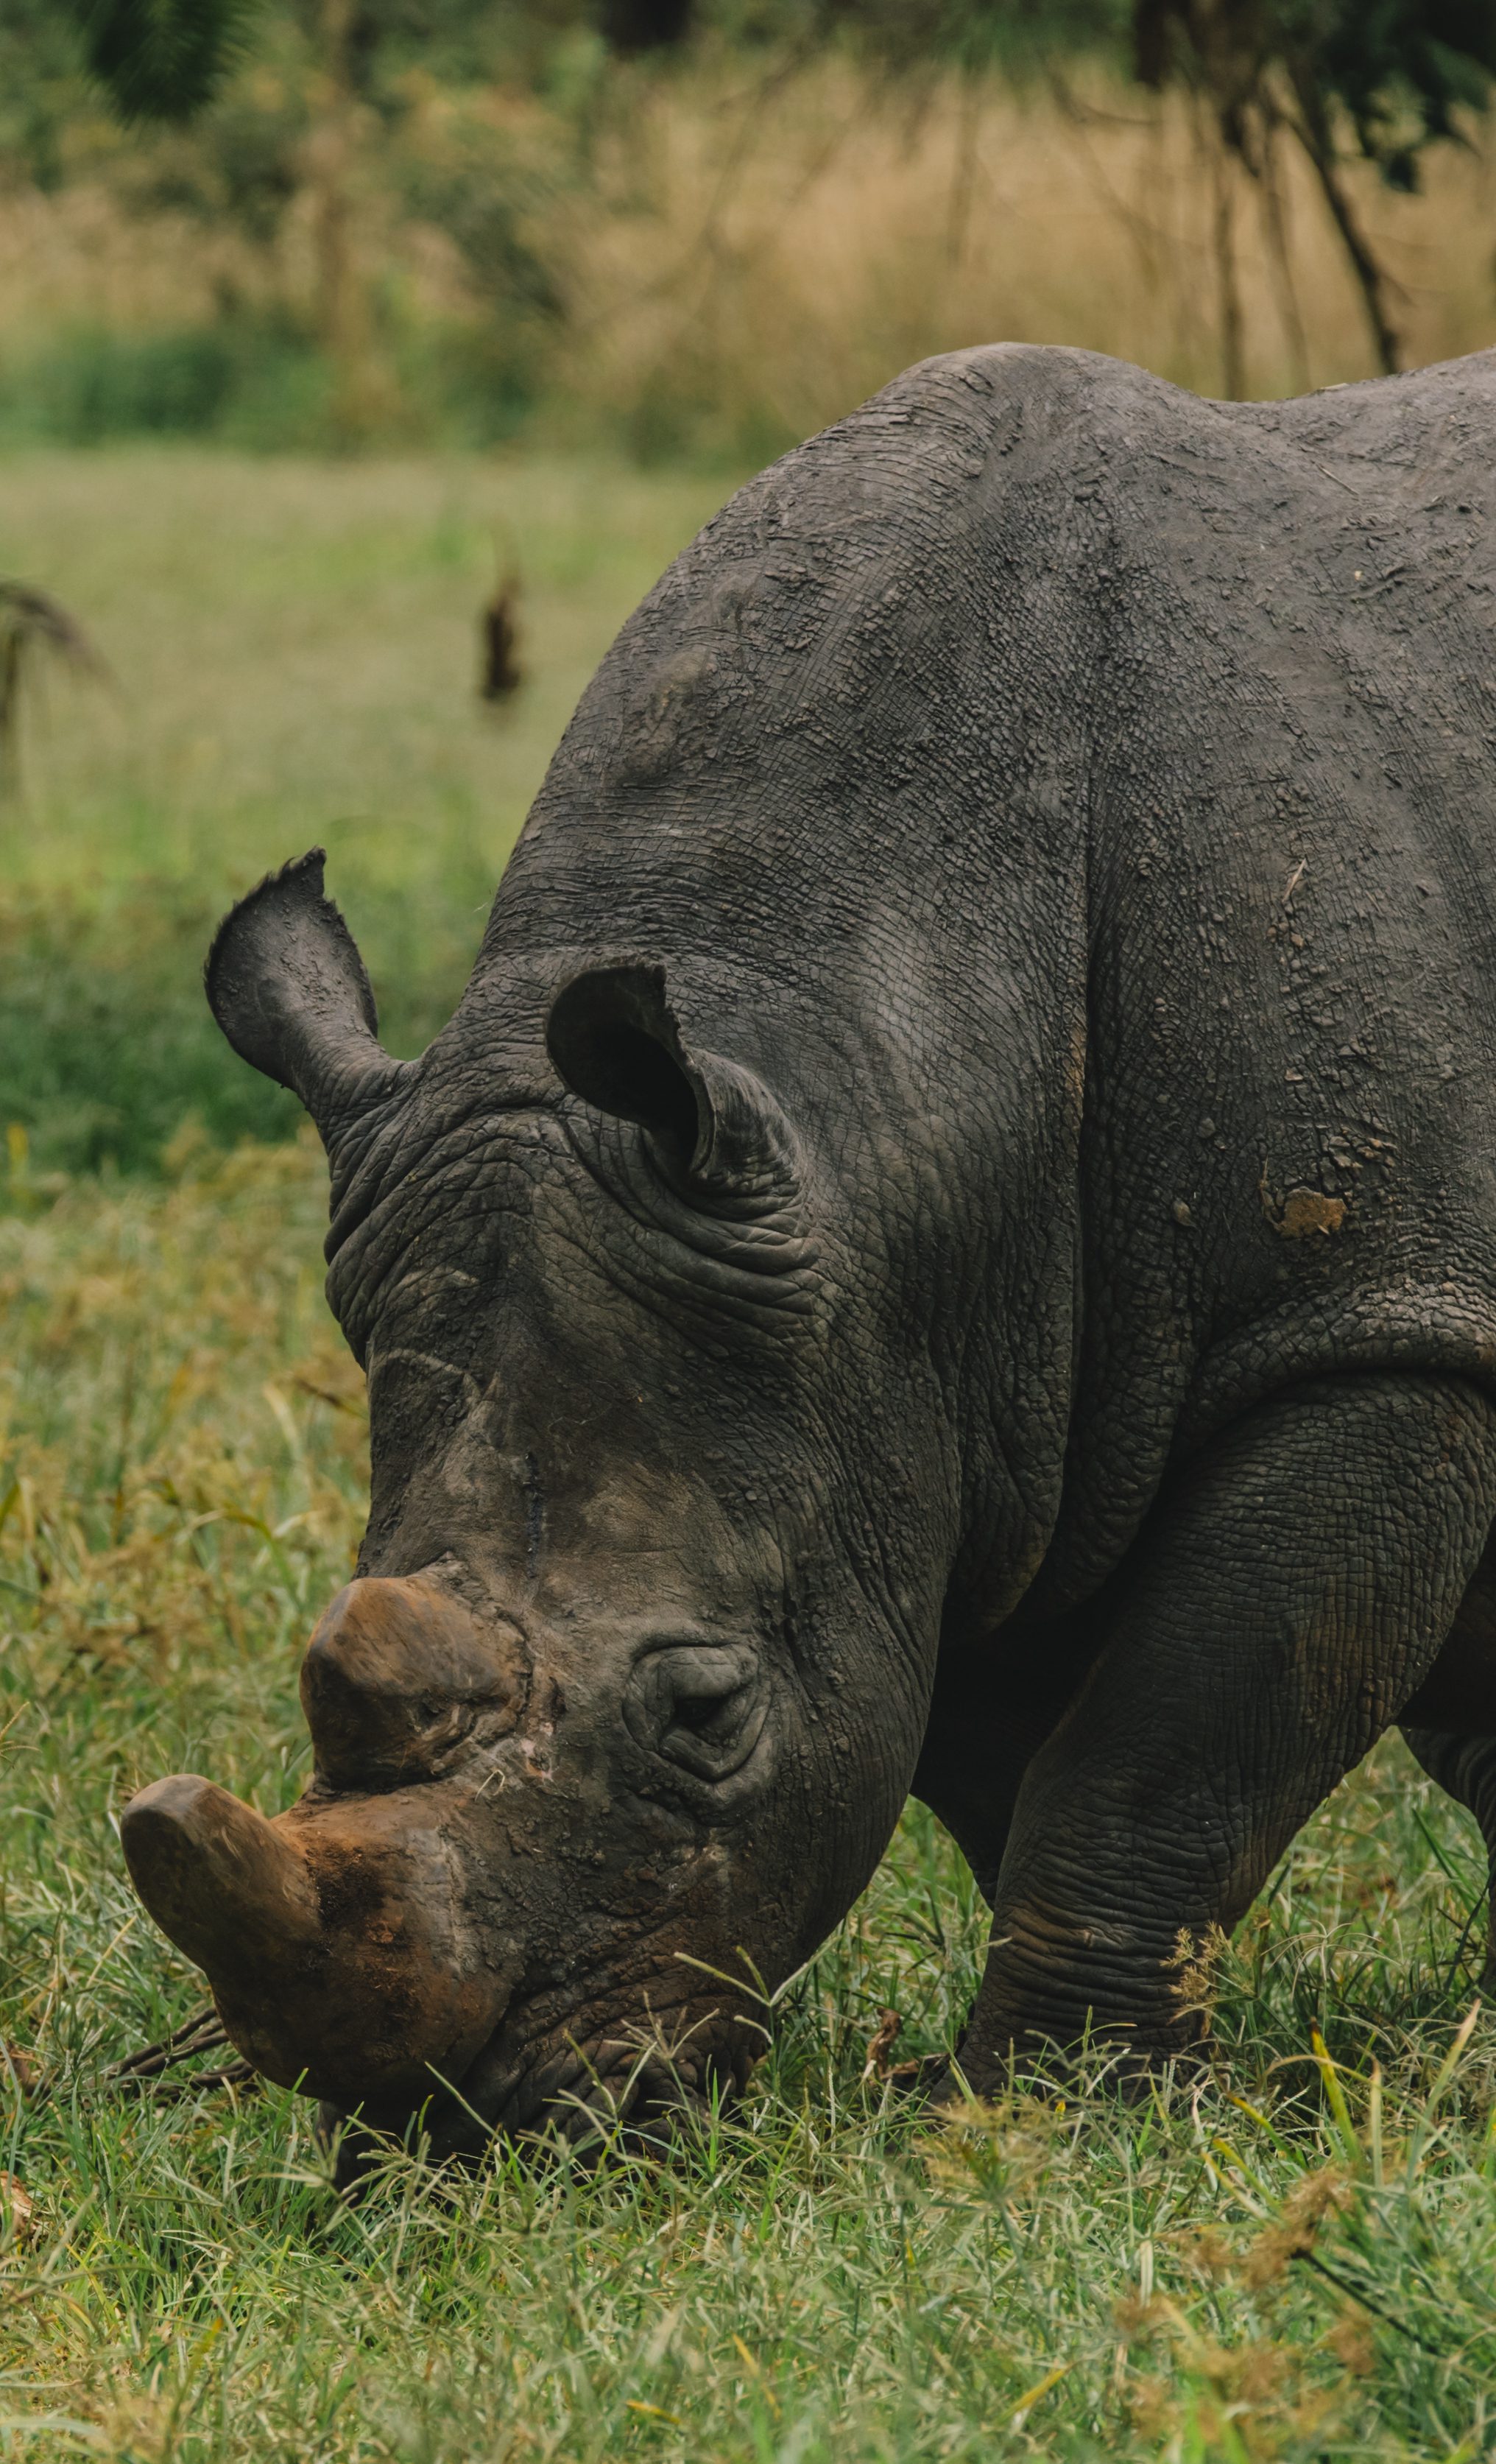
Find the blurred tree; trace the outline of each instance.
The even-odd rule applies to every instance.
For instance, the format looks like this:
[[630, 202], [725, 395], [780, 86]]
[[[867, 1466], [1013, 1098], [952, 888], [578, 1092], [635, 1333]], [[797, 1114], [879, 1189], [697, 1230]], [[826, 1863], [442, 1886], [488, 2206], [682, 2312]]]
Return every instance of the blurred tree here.
[[[126, 122], [187, 121], [211, 101], [252, 49], [262, 22], [291, 14], [322, 49], [336, 49], [350, 87], [369, 94], [385, 75], [417, 65], [431, 75], [460, 81], [495, 75], [505, 66], [530, 65], [559, 33], [591, 26], [609, 48], [627, 55], [679, 43], [691, 29], [693, 0], [516, 0], [501, 8], [493, 0], [67, 0], [81, 36], [85, 65]], [[55, 12], [44, 0], [6, 0], [39, 30]]]
[[124, 121], [187, 120], [209, 101], [245, 51], [253, 21], [259, 13], [258, 0], [72, 0], [73, 11], [80, 27], [87, 68], [106, 90], [116, 110]]
[[1400, 341], [1392, 315], [1392, 283], [1358, 219], [1343, 176], [1337, 121], [1353, 132], [1357, 149], [1394, 188], [1416, 189], [1423, 153], [1437, 140], [1461, 140], [1460, 112], [1480, 116], [1490, 108], [1496, 78], [1496, 0], [1134, 0], [1133, 32], [1136, 73], [1151, 87], [1180, 81], [1199, 95], [1215, 118], [1222, 148], [1259, 181], [1270, 177], [1275, 143], [1286, 133], [1302, 147], [1313, 169], [1360, 289], [1380, 365], [1389, 373], [1400, 365]]
[[602, 0], [599, 22], [604, 38], [611, 48], [626, 55], [664, 48], [681, 41], [689, 32], [693, 11], [693, 0]]
[[[1394, 284], [1357, 215], [1346, 178], [1344, 139], [1396, 188], [1417, 188], [1424, 151], [1437, 141], [1462, 142], [1462, 114], [1479, 118], [1490, 109], [1496, 85], [1496, 0], [782, 0], [786, 17], [824, 35], [835, 30], [899, 69], [942, 59], [969, 74], [1030, 64], [1053, 72], [1076, 51], [1124, 56], [1146, 87], [1183, 89], [1212, 122], [1221, 163], [1238, 162], [1262, 189], [1284, 281], [1291, 287], [1274, 177], [1275, 152], [1284, 139], [1299, 145], [1310, 165], [1362, 297], [1378, 362], [1390, 373], [1400, 364], [1400, 341], [1393, 317]], [[1243, 368], [1229, 182], [1217, 175], [1216, 239], [1227, 393], [1241, 391]]]
[[178, 184], [198, 193], [174, 199], [209, 212], [219, 205], [255, 239], [273, 236], [283, 209], [299, 188], [308, 196], [317, 273], [317, 334], [333, 371], [332, 425], [343, 442], [355, 442], [378, 417], [380, 386], [375, 369], [367, 289], [358, 263], [355, 199], [365, 105], [385, 45], [473, 31], [477, 20], [496, 13], [469, 0], [297, 0], [273, 8], [271, 0], [70, 0], [81, 33], [84, 64], [123, 123], [180, 123], [200, 120], [259, 39], [268, 40], [273, 15], [281, 33], [299, 34], [306, 65], [303, 112], [229, 109], [215, 124], [211, 177], [206, 186], [177, 165]]
[[[312, 55], [311, 125], [291, 163], [260, 164], [246, 203], [271, 210], [272, 223], [299, 180], [310, 194], [317, 271], [319, 336], [333, 371], [332, 421], [336, 435], [351, 443], [369, 426], [374, 407], [366, 292], [356, 262], [351, 192], [358, 143], [358, 60], [367, 42], [363, 0], [313, 0], [301, 14]], [[262, 0], [72, 0], [83, 30], [85, 61], [124, 121], [182, 122], [199, 117], [244, 56], [268, 11]]]
[[[979, 81], [990, 74], [1040, 73], [1064, 100], [1067, 62], [1088, 55], [1192, 99], [1211, 170], [1224, 391], [1243, 388], [1243, 339], [1234, 224], [1243, 169], [1259, 195], [1294, 357], [1305, 359], [1281, 199], [1280, 167], [1289, 148], [1307, 159], [1359, 290], [1379, 364], [1392, 371], [1402, 358], [1395, 282], [1371, 243], [1347, 169], [1360, 156], [1394, 188], [1417, 187], [1426, 150], [1489, 112], [1496, 90], [1496, 0], [0, 0], [0, 146], [41, 183], [60, 178], [61, 130], [85, 71], [123, 122], [189, 123], [197, 135], [161, 152], [154, 176], [181, 186], [172, 201], [231, 221], [267, 244], [294, 195], [309, 194], [319, 270], [319, 333], [336, 369], [341, 422], [353, 434], [370, 410], [370, 318], [354, 243], [355, 200], [374, 160], [370, 138], [416, 124], [422, 94], [471, 99], [399, 162], [388, 148], [378, 176], [451, 236], [484, 295], [527, 331], [560, 312], [550, 277], [526, 235], [544, 182], [515, 134], [518, 119], [479, 102], [479, 90], [542, 94], [576, 143], [575, 178], [586, 169], [588, 115], [604, 92], [607, 57], [653, 55], [699, 35], [721, 50], [759, 49], [794, 62], [841, 45], [906, 81], [956, 72], [974, 144]], [[248, 60], [281, 63], [275, 77], [232, 76]], [[953, 252], [965, 211], [953, 200]]]
[[61, 130], [66, 112], [77, 102], [78, 32], [65, 12], [59, 12], [54, 0], [6, 0], [0, 11], [0, 160], [14, 164], [32, 183], [48, 192], [63, 183]]
[[[284, 209], [298, 189], [309, 197], [318, 282], [318, 334], [334, 372], [334, 430], [351, 443], [377, 420], [381, 409], [367, 288], [358, 266], [355, 204], [370, 109], [398, 120], [405, 103], [402, 87], [412, 72], [460, 83], [535, 74], [557, 37], [590, 26], [607, 47], [626, 55], [659, 49], [686, 33], [692, 0], [530, 0], [501, 9], [491, 0], [68, 0], [81, 37], [83, 65], [125, 125], [199, 121], [229, 84], [232, 72], [274, 33], [299, 37], [308, 72], [301, 79], [304, 112], [226, 103], [212, 118], [211, 164], [171, 163], [156, 180], [156, 197], [205, 214], [225, 211], [257, 241], [273, 237]], [[473, 131], [466, 131], [444, 171], [426, 159], [412, 164], [405, 184], [428, 218], [447, 228], [484, 289], [514, 293], [523, 313], [555, 313], [544, 272], [518, 237], [515, 199], [524, 176], [474, 179]], [[45, 13], [45, 0], [19, 0], [19, 6]]]

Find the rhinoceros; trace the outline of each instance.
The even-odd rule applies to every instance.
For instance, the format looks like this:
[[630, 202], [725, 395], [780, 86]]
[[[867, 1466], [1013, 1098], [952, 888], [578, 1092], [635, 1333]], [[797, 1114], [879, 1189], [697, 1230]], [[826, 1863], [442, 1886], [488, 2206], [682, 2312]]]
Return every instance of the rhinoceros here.
[[229, 2037], [266, 2075], [391, 2129], [424, 2107], [439, 2150], [615, 2112], [640, 2130], [744, 2085], [770, 1991], [807, 1959], [868, 1881], [911, 1792], [950, 1827], [993, 1908], [990, 1958], [944, 2091], [989, 2089], [1035, 2049], [1098, 2041], [1144, 2071], [1197, 2043], [1199, 1957], [1243, 1916], [1295, 1831], [1391, 1725], [1496, 1837], [1496, 354], [1276, 405], [1219, 405], [1086, 352], [1000, 345], [928, 361], [741, 489], [626, 625], [577, 710], [507, 869], [460, 1008], [418, 1061], [383, 1051], [366, 973], [311, 853], [261, 883], [223, 923], [206, 971], [210, 1006], [237, 1053], [301, 1097], [330, 1157], [329, 1301], [369, 1380], [373, 1495], [357, 1573], [312, 1635], [300, 1679], [316, 1775], [274, 1821], [195, 1775], [147, 1786], [121, 1823], [132, 1877], [155, 1919], [208, 1974]]

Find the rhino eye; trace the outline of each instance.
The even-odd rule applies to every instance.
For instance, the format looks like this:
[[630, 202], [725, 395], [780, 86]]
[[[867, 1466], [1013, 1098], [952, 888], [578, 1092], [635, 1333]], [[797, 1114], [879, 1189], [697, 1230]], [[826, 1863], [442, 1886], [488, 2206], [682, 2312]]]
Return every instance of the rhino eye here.
[[636, 1662], [624, 1706], [627, 1724], [638, 1743], [706, 1781], [719, 1781], [732, 1775], [746, 1763], [759, 1740], [767, 1712], [767, 1695], [758, 1653], [748, 1644], [717, 1645], [678, 1644], [656, 1647]]

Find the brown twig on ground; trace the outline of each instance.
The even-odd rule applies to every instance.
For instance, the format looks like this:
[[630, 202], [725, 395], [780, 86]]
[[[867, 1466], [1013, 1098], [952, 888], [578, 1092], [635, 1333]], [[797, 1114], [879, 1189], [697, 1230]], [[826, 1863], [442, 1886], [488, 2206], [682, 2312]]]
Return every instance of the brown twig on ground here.
[[869, 2042], [867, 2062], [862, 2076], [864, 2083], [887, 2080], [891, 2071], [891, 2056], [902, 2025], [900, 2015], [893, 2008], [880, 2008], [878, 2027]]
[[495, 703], [511, 696], [523, 682], [523, 669], [519, 660], [517, 608], [519, 586], [517, 575], [512, 568], [500, 581], [480, 617], [481, 660], [478, 693], [485, 702]]
[[227, 2086], [245, 2087], [259, 2078], [250, 2061], [237, 2056], [223, 2065], [193, 2073], [181, 2080], [165, 2081], [164, 2074], [169, 2069], [230, 2043], [216, 2013], [210, 2007], [197, 2013], [165, 2039], [139, 2050], [111, 2066], [104, 2076], [110, 2082], [128, 2087], [151, 2087], [173, 2098], [202, 2089]]

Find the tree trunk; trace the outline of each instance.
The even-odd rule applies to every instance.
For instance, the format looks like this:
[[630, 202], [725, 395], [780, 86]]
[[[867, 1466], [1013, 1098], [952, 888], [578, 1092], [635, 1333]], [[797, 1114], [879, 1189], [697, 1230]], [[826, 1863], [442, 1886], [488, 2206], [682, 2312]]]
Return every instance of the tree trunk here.
[[1258, 184], [1265, 233], [1276, 278], [1279, 308], [1289, 363], [1291, 383], [1295, 394], [1309, 391], [1310, 382], [1308, 341], [1294, 276], [1285, 201], [1278, 178], [1278, 134], [1281, 123], [1276, 114], [1265, 115], [1260, 162], [1248, 165]]
[[1245, 392], [1243, 323], [1235, 238], [1235, 203], [1232, 158], [1223, 137], [1211, 145], [1214, 196], [1214, 236], [1222, 368], [1222, 399], [1234, 402], [1243, 400]]
[[350, 72], [349, 49], [354, 0], [321, 0], [320, 27], [324, 104], [307, 151], [314, 204], [313, 231], [317, 269], [319, 336], [333, 369], [333, 424], [339, 443], [354, 444], [367, 431], [372, 414], [368, 302], [354, 251], [351, 179], [357, 149], [357, 103]]
[[1289, 72], [1300, 115], [1289, 122], [1312, 165], [1359, 287], [1381, 372], [1397, 374], [1402, 366], [1401, 340], [1392, 321], [1388, 302], [1391, 282], [1358, 223], [1339, 173], [1331, 125], [1323, 99], [1304, 74], [1291, 64]]

